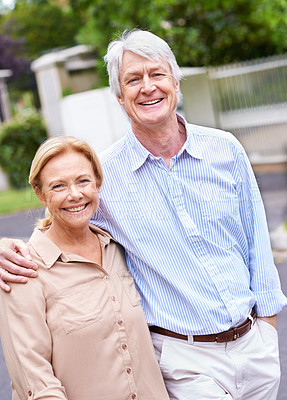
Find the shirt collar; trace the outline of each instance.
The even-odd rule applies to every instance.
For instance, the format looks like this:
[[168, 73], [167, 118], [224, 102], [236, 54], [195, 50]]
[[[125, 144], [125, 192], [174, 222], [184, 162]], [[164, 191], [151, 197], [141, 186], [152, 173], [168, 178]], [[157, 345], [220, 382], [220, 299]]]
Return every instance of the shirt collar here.
[[[131, 164], [132, 171], [135, 171], [141, 167], [144, 163], [148, 157], [154, 157], [139, 141], [134, 134], [130, 125], [128, 128], [127, 137], [127, 142]], [[195, 158], [202, 159], [203, 158], [201, 150], [195, 136], [192, 131], [192, 126], [188, 125], [185, 119], [181, 115], [177, 114], [178, 123], [179, 122], [185, 126], [187, 134], [187, 138], [182, 148], [179, 152], [177, 157], [181, 154], [186, 150], [190, 156]]]
[[141, 167], [144, 163], [151, 153], [141, 144], [134, 134], [132, 130], [131, 125], [129, 125], [127, 133], [127, 145], [128, 147], [132, 171], [134, 171]]
[[[36, 252], [40, 257], [47, 268], [50, 269], [60, 257], [63, 262], [74, 261], [82, 261], [83, 259], [79, 256], [68, 253], [62, 252], [58, 246], [47, 237], [44, 233], [46, 229], [41, 229], [35, 228], [29, 240], [30, 245], [33, 247]], [[90, 224], [90, 229], [94, 231], [97, 235], [100, 241], [102, 248], [108, 245], [113, 238], [109, 233], [99, 228], [92, 224]]]

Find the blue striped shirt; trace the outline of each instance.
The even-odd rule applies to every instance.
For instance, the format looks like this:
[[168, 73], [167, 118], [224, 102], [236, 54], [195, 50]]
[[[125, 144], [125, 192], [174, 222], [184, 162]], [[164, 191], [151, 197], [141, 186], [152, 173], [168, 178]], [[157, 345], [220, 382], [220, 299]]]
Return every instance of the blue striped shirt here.
[[101, 192], [100, 206], [92, 222], [111, 233], [125, 247], [127, 263], [142, 298], [142, 303], [148, 324], [155, 325], [184, 334], [206, 334], [224, 331], [244, 320], [255, 303], [258, 316], [268, 316], [278, 313], [287, 303], [286, 299], [281, 290], [278, 274], [273, 260], [264, 208], [256, 181], [249, 162], [241, 144], [229, 133], [214, 129], [187, 124], [179, 115], [178, 117], [186, 126], [187, 140], [178, 154], [172, 158], [169, 168], [162, 158], [153, 156], [135, 137], [130, 127], [126, 136], [100, 155], [105, 178]]

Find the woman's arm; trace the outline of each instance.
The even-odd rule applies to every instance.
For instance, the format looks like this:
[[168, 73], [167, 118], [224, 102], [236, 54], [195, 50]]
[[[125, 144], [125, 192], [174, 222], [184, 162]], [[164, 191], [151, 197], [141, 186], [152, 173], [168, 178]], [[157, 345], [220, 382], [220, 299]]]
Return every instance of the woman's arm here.
[[13, 288], [12, 293], [6, 293], [0, 290], [0, 332], [3, 350], [7, 366], [13, 385], [20, 399], [47, 400], [67, 400], [65, 390], [60, 381], [55, 377], [51, 363], [52, 351], [52, 343], [50, 331], [46, 321], [46, 304], [40, 280], [30, 280], [27, 285], [18, 285], [12, 284]]

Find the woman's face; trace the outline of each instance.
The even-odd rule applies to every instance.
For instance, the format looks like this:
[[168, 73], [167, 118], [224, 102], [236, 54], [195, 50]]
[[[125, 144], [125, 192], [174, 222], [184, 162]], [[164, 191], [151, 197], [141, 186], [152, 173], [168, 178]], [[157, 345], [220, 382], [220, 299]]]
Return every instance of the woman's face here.
[[85, 156], [78, 152], [74, 151], [68, 151], [68, 152], [54, 157], [45, 165], [40, 174], [40, 179], [42, 186], [42, 191], [38, 196], [43, 204], [47, 206], [53, 218], [53, 224], [58, 224], [61, 228], [78, 229], [88, 226], [89, 220], [95, 212], [98, 206], [99, 202], [97, 182], [91, 163]]

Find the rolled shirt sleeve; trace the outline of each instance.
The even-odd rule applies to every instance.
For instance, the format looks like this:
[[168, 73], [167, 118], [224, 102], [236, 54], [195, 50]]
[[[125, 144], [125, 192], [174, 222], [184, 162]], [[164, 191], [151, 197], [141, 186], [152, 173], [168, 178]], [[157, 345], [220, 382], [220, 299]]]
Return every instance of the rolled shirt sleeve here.
[[30, 279], [27, 284], [12, 284], [12, 289], [11, 293], [0, 292], [0, 331], [2, 344], [8, 370], [12, 380], [14, 389], [15, 389], [20, 399], [32, 399], [36, 400], [49, 399], [67, 399], [65, 390], [60, 381], [55, 377], [51, 363], [51, 355], [52, 347], [50, 331], [47, 325], [45, 316], [46, 304], [40, 282], [36, 279]]

